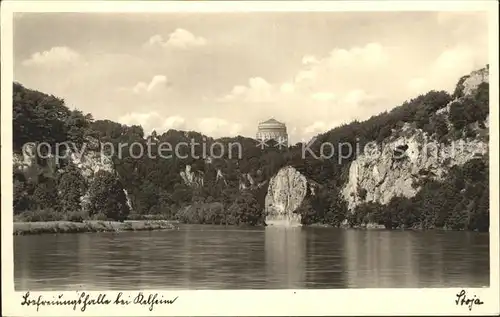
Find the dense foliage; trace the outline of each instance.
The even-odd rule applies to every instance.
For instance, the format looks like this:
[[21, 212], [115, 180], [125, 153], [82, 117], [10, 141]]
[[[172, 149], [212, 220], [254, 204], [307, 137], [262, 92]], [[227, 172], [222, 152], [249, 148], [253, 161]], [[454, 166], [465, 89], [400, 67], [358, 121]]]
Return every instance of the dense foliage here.
[[[256, 146], [255, 140], [243, 137], [213, 139], [196, 132], [170, 130], [160, 134], [154, 131], [147, 136], [141, 126], [127, 126], [108, 120], [94, 120], [91, 115], [67, 108], [64, 100], [25, 88], [15, 82], [13, 100], [14, 153], [20, 153], [25, 142], [46, 142], [53, 146], [57, 143], [70, 142], [78, 146], [92, 139], [98, 140], [86, 149], [98, 150], [98, 144], [108, 144], [100, 150], [113, 154], [112, 161], [115, 174], [99, 172], [90, 183], [70, 162], [62, 162], [64, 173], [51, 177], [40, 177], [37, 183], [28, 182], [18, 170], [14, 172], [14, 213], [29, 214], [32, 219], [42, 218], [80, 220], [89, 218], [124, 219], [128, 217], [134, 219], [149, 216], [180, 220], [189, 223], [260, 225], [265, 219], [263, 212], [268, 180], [282, 167], [290, 164], [318, 186], [316, 194], [308, 196], [298, 210], [304, 224], [323, 223], [337, 226], [346, 221], [353, 226], [377, 222], [388, 228], [410, 227], [488, 230], [488, 172], [487, 158], [479, 158], [461, 167], [454, 167], [444, 182], [427, 182], [413, 199], [395, 197], [387, 207], [371, 203], [359, 206], [351, 215], [339, 192], [348, 177], [350, 163], [356, 158], [357, 152], [349, 155], [347, 147], [335, 152], [330, 159], [319, 159], [307, 151], [302, 158], [303, 143], [281, 149], [270, 141], [264, 150]], [[406, 102], [390, 111], [374, 116], [363, 122], [355, 121], [335, 128], [316, 137], [310, 147], [312, 153], [320, 153], [320, 144], [327, 142], [333, 144], [350, 143], [352, 148], [362, 148], [370, 141], [383, 142], [406, 123], [423, 130], [442, 143], [465, 137], [487, 137], [487, 130], [483, 123], [489, 112], [489, 85], [483, 82], [472, 96], [462, 96], [460, 87], [466, 76], [458, 84], [454, 97], [443, 91], [432, 91]], [[192, 153], [189, 147], [181, 148], [181, 154], [186, 154], [185, 158], [174, 156], [167, 158], [160, 157], [159, 143], [166, 142], [173, 147], [182, 142], [206, 143], [205, 151], [199, 144]], [[205, 158], [206, 150], [215, 142], [221, 142], [226, 150], [220, 158]], [[135, 141], [150, 149], [156, 157], [137, 156], [138, 148], [131, 146]], [[196, 184], [186, 184], [180, 172], [190, 165]], [[123, 188], [128, 194], [133, 210], [129, 210]], [[472, 171], [483, 171], [480, 178]], [[230, 147], [237, 143], [241, 147]], [[88, 201], [81, 201], [84, 195]]]
[[96, 218], [122, 220], [126, 219], [130, 211], [122, 184], [113, 174], [104, 171], [97, 172], [89, 190], [89, 216]]

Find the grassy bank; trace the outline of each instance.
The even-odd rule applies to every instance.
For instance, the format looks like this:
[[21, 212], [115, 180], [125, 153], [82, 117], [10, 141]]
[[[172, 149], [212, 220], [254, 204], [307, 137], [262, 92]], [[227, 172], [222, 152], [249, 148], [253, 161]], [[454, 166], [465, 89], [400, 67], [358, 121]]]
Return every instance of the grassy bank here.
[[147, 221], [127, 221], [123, 222], [109, 221], [89, 221], [81, 222], [59, 221], [37, 222], [14, 222], [14, 226], [13, 231], [14, 235], [43, 234], [41, 233], [72, 233], [95, 232], [111, 232], [134, 231], [165, 230], [173, 229], [177, 228], [169, 221], [155, 220]]

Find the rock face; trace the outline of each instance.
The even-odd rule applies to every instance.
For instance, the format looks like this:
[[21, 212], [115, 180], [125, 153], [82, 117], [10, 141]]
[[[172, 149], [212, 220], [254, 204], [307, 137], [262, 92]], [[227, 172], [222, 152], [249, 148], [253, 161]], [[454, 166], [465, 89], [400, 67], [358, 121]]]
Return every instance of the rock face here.
[[22, 173], [27, 181], [33, 183], [37, 183], [40, 176], [48, 178], [55, 178], [57, 171], [56, 161], [54, 156], [50, 155], [45, 159], [43, 160], [43, 164], [39, 164], [39, 162], [36, 156], [36, 150], [34, 145], [27, 145], [23, 150], [22, 156], [16, 153], [13, 154], [13, 169], [18, 171]]
[[[244, 173], [239, 175], [239, 183], [238, 187], [240, 191], [251, 189], [255, 189], [260, 188], [265, 185], [266, 185], [268, 181], [266, 180], [258, 182], [249, 174], [251, 173]], [[258, 169], [257, 174], [259, 174], [262, 172]]]
[[[62, 157], [58, 160], [52, 155], [40, 160], [36, 156], [36, 150], [34, 146], [26, 146], [22, 155], [15, 153], [13, 155], [13, 169], [22, 173], [27, 181], [31, 183], [38, 183], [40, 175], [46, 178], [51, 178], [55, 179], [57, 175], [65, 172], [60, 163], [64, 161], [68, 164], [72, 165], [79, 169], [85, 179], [87, 180], [88, 184], [92, 183], [95, 173], [102, 170], [112, 173], [114, 172], [114, 167], [111, 158], [96, 151], [86, 151], [82, 154], [75, 152], [68, 152], [66, 158]], [[80, 198], [84, 210], [89, 202], [88, 192]], [[124, 190], [127, 200], [128, 205], [132, 210], [132, 206], [127, 191]], [[90, 142], [98, 142], [94, 140], [86, 140]]]
[[113, 173], [114, 171], [113, 163], [110, 157], [100, 154], [96, 152], [89, 152], [82, 156], [78, 155], [75, 153], [71, 153], [70, 157], [70, 161], [81, 171], [82, 175], [88, 179], [93, 178], [94, 174], [102, 170]]
[[79, 169], [84, 177], [89, 181], [93, 178], [94, 174], [101, 170], [112, 172], [114, 171], [112, 159], [107, 156], [94, 151], [86, 151], [82, 156], [79, 153], [71, 152], [67, 155], [67, 159], [62, 157], [57, 161], [55, 157], [51, 155], [41, 160], [37, 159], [34, 146], [27, 146], [22, 155], [16, 154], [13, 155], [13, 164], [14, 169], [22, 172], [28, 182], [37, 183], [40, 176], [48, 178], [55, 178], [58, 173], [64, 173], [64, 169], [60, 167], [60, 163], [65, 160]]
[[204, 183], [203, 174], [202, 176], [201, 172], [196, 173], [191, 171], [191, 167], [190, 165], [186, 165], [185, 170], [180, 172], [180, 176], [181, 176], [185, 184], [186, 185], [192, 187], [203, 187]]
[[[342, 190], [342, 196], [346, 200], [351, 211], [360, 204], [367, 202], [377, 202], [381, 204], [387, 204], [394, 196], [413, 197], [419, 191], [421, 182], [430, 179], [442, 179], [453, 165], [461, 165], [474, 158], [488, 153], [488, 141], [477, 139], [460, 139], [448, 144], [439, 143], [431, 138], [428, 134], [419, 129], [413, 128], [407, 124], [399, 131], [393, 131], [392, 135], [382, 145], [366, 151], [352, 162], [349, 171], [349, 178]], [[467, 76], [463, 77], [463, 82], [458, 84], [459, 96], [466, 96], [474, 93], [480, 84], [488, 81], [489, 70], [485, 68], [474, 72]], [[449, 112], [450, 104], [436, 112], [444, 114]], [[489, 126], [487, 118], [484, 126]]]
[[265, 200], [265, 209], [266, 219], [265, 221], [268, 226], [301, 226], [301, 219], [300, 215], [293, 213], [301, 204], [307, 193], [307, 185], [308, 183], [306, 177], [291, 166], [287, 166], [278, 171], [278, 173], [270, 180], [267, 194]]
[[420, 188], [420, 182], [430, 179], [442, 179], [453, 165], [461, 165], [473, 158], [488, 153], [488, 143], [476, 140], [459, 140], [448, 145], [438, 143], [434, 141], [424, 132], [418, 129], [412, 129], [409, 125], [405, 125], [402, 136], [396, 137], [382, 145], [382, 149], [375, 149], [357, 157], [351, 164], [349, 171], [349, 179], [342, 191], [343, 197], [347, 202], [350, 210], [362, 203], [369, 202], [377, 202], [381, 204], [387, 204], [394, 196], [402, 196], [410, 198], [416, 195]]
[[241, 174], [239, 178], [239, 188], [240, 190], [244, 190], [252, 187], [255, 186], [255, 182], [252, 177], [249, 173], [243, 173], [245, 174]]
[[[471, 72], [469, 75], [462, 77], [462, 81], [457, 84], [457, 89], [456, 93], [460, 96], [465, 96], [472, 95], [477, 89], [481, 83], [489, 83], [489, 67]], [[450, 106], [452, 103], [451, 101], [447, 106], [437, 111], [438, 114], [445, 114], [450, 112]], [[489, 121], [488, 118], [485, 123], [489, 127]]]
[[484, 83], [489, 83], [489, 65], [488, 67], [475, 71], [471, 72], [471, 74], [467, 76], [465, 80], [462, 84], [463, 85], [462, 94], [465, 95], [469, 95], [473, 93], [478, 87], [481, 83], [486, 82]]
[[222, 181], [223, 182], [225, 186], [228, 186], [227, 182], [225, 178], [220, 169], [217, 169], [216, 176], [216, 183], [220, 181]]

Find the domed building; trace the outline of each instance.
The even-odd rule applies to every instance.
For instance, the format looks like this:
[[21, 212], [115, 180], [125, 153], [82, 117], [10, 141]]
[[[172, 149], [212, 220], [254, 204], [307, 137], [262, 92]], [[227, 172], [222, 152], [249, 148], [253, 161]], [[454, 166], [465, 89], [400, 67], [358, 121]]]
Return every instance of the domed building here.
[[260, 123], [259, 123], [258, 127], [258, 131], [255, 137], [259, 140], [270, 140], [272, 139], [288, 147], [288, 137], [286, 125], [272, 118], [268, 120]]

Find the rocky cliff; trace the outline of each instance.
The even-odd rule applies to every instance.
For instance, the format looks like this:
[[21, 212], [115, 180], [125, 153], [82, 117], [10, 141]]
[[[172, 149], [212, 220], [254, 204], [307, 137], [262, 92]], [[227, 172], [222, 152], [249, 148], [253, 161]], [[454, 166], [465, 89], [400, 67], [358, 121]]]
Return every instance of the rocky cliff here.
[[195, 188], [204, 186], [204, 182], [203, 173], [200, 171], [196, 171], [198, 172], [191, 171], [191, 167], [190, 165], [186, 165], [184, 170], [180, 172], [180, 175], [185, 185]]
[[485, 66], [487, 67], [471, 72], [470, 74], [463, 77], [461, 79], [457, 85], [455, 93], [455, 97], [461, 97], [473, 94], [481, 83], [489, 83], [489, 65]]
[[62, 165], [70, 164], [78, 168], [86, 179], [91, 181], [94, 174], [101, 170], [112, 172], [114, 171], [113, 164], [111, 158], [96, 151], [86, 151], [82, 154], [72, 151], [70, 151], [57, 160], [54, 155], [49, 154], [46, 158], [37, 158], [36, 153], [35, 145], [26, 146], [22, 154], [13, 153], [13, 163], [14, 169], [22, 173], [29, 182], [37, 183], [40, 176], [48, 178], [56, 178], [58, 173], [64, 173], [64, 169]]
[[274, 226], [301, 226], [301, 216], [293, 212], [302, 204], [307, 192], [308, 183], [306, 177], [291, 166], [288, 166], [281, 169], [275, 176], [270, 179], [267, 194], [265, 198], [265, 211], [266, 217], [265, 221], [267, 225]]
[[398, 136], [394, 136], [386, 143], [382, 145], [382, 149], [374, 149], [363, 154], [350, 164], [348, 181], [342, 191], [343, 197], [347, 202], [350, 210], [362, 203], [369, 202], [377, 202], [381, 204], [387, 204], [395, 195], [410, 198], [416, 195], [420, 188], [422, 183], [429, 179], [441, 180], [453, 165], [462, 165], [466, 162], [487, 153], [489, 143], [478, 140], [465, 140], [461, 139], [449, 144], [440, 143], [434, 140], [422, 130], [412, 128], [406, 124]]
[[[94, 175], [100, 171], [106, 171], [114, 174], [114, 168], [113, 163], [110, 157], [102, 154], [96, 150], [87, 150], [80, 153], [70, 150], [58, 159], [53, 155], [49, 154], [44, 158], [37, 157], [36, 153], [35, 144], [25, 146], [23, 154], [13, 153], [13, 170], [22, 173], [27, 182], [35, 184], [39, 182], [40, 177], [55, 179], [66, 171], [66, 166], [72, 165], [79, 170], [89, 185], [93, 182]], [[82, 202], [82, 206], [86, 206], [88, 202], [88, 192], [80, 198]], [[132, 208], [128, 193], [124, 190], [129, 208]], [[89, 139], [87, 144], [98, 144], [98, 141], [94, 139]]]
[[[410, 198], [416, 195], [426, 180], [442, 180], [451, 167], [456, 165], [460, 166], [472, 159], [480, 157], [488, 152], [488, 138], [470, 137], [463, 136], [457, 139], [445, 142], [441, 142], [431, 135], [407, 123], [401, 129], [393, 130], [391, 136], [381, 143], [366, 148], [365, 152], [350, 164], [348, 180], [342, 190], [342, 196], [346, 200], [351, 211], [358, 205], [368, 202], [374, 202], [385, 205], [394, 197], [399, 196]], [[457, 85], [454, 99], [445, 107], [437, 111], [438, 114], [449, 114], [451, 105], [475, 93], [481, 83], [488, 83], [488, 68], [484, 68], [462, 78]], [[476, 122], [470, 126], [477, 131], [479, 126], [488, 127], [488, 119], [484, 122]], [[449, 128], [451, 123], [447, 120]]]

